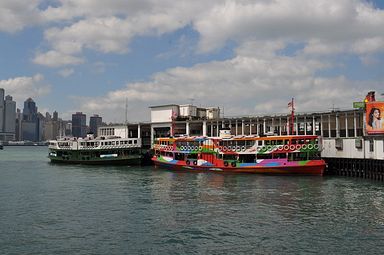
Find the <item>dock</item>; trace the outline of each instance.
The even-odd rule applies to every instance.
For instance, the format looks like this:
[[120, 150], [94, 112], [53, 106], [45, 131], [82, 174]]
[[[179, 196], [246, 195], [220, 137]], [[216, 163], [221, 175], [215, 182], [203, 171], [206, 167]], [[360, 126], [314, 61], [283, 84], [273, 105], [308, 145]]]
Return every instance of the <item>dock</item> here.
[[[355, 177], [384, 181], [384, 126], [382, 132], [371, 132], [367, 127], [366, 121], [367, 109], [362, 107], [348, 110], [332, 110], [324, 112], [308, 112], [295, 114], [293, 128], [290, 124], [291, 115], [287, 113], [249, 116], [227, 117], [220, 117], [219, 109], [209, 108], [204, 109], [191, 105], [172, 105], [151, 106], [151, 121], [146, 123], [131, 123], [121, 126], [114, 126], [100, 127], [98, 132], [102, 135], [110, 134], [131, 137], [141, 137], [145, 148], [150, 149], [155, 138], [168, 136], [172, 134], [176, 136], [218, 136], [221, 129], [230, 129], [232, 134], [238, 136], [246, 136], [250, 135], [261, 136], [285, 135], [289, 134], [300, 135], [318, 135], [322, 137], [323, 150], [321, 156], [327, 163], [326, 174]], [[372, 104], [378, 105], [384, 109], [384, 102], [373, 101]], [[370, 102], [362, 104], [368, 106]]]

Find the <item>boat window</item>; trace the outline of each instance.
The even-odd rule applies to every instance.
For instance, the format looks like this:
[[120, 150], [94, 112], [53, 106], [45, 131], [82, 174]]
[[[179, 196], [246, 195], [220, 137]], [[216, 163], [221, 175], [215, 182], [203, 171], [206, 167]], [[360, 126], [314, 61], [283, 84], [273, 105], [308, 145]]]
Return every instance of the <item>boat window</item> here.
[[198, 154], [188, 154], [187, 157], [187, 159], [197, 159], [198, 158]]
[[129, 140], [129, 144], [132, 144], [132, 140]]
[[255, 161], [255, 154], [240, 154], [239, 157], [238, 161], [242, 163], [254, 163]]
[[285, 153], [274, 153], [273, 156], [273, 158], [277, 159], [281, 159], [286, 158], [287, 154]]
[[137, 144], [138, 141], [136, 140], [134, 140], [134, 144]]
[[272, 154], [268, 153], [270, 154], [257, 154], [257, 159], [272, 159]]
[[259, 140], [258, 143], [259, 146], [262, 146], [263, 145], [263, 141], [261, 140]]
[[300, 152], [298, 153], [291, 153], [288, 158], [288, 161], [299, 161], [308, 160], [308, 155], [309, 154]]
[[245, 146], [246, 145], [246, 141], [244, 140], [240, 140], [238, 141], [237, 142], [237, 146]]
[[271, 143], [270, 142], [272, 141], [269, 140], [268, 140], [264, 141], [265, 146], [266, 145], [270, 145]]
[[276, 145], [283, 145], [284, 144], [284, 140], [277, 140], [276, 143]]
[[223, 160], [237, 160], [237, 155], [231, 154], [223, 154]]
[[175, 160], [184, 160], [184, 154], [182, 153], [175, 153]]

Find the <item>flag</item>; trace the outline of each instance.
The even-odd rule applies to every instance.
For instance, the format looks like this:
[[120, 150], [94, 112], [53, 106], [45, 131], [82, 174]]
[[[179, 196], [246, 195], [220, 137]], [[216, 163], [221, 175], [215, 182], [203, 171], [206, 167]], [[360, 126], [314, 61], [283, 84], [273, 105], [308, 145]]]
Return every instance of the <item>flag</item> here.
[[288, 108], [291, 107], [292, 107], [292, 102], [289, 102], [288, 104]]

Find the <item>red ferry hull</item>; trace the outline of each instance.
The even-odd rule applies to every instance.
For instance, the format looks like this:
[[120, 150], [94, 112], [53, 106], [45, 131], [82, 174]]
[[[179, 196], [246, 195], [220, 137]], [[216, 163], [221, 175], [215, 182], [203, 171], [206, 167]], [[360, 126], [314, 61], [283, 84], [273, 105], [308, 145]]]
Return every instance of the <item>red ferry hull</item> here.
[[322, 176], [324, 172], [326, 165], [323, 160], [312, 160], [309, 164], [297, 166], [281, 166], [269, 167], [265, 166], [243, 167], [238, 167], [224, 166], [220, 167], [214, 166], [193, 166], [180, 164], [176, 164], [169, 162], [160, 161], [155, 159], [152, 159], [155, 165], [155, 166], [168, 169], [170, 170], [181, 171], [217, 172], [228, 173], [243, 173], [266, 174], [293, 175], [315, 175]]

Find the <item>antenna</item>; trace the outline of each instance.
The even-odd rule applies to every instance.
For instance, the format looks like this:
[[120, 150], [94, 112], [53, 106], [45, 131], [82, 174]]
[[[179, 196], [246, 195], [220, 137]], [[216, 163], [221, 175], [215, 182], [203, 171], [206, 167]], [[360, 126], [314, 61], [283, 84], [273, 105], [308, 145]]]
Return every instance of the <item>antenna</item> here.
[[195, 98], [188, 98], [189, 101], [190, 99], [190, 104], [193, 105], [194, 99]]

